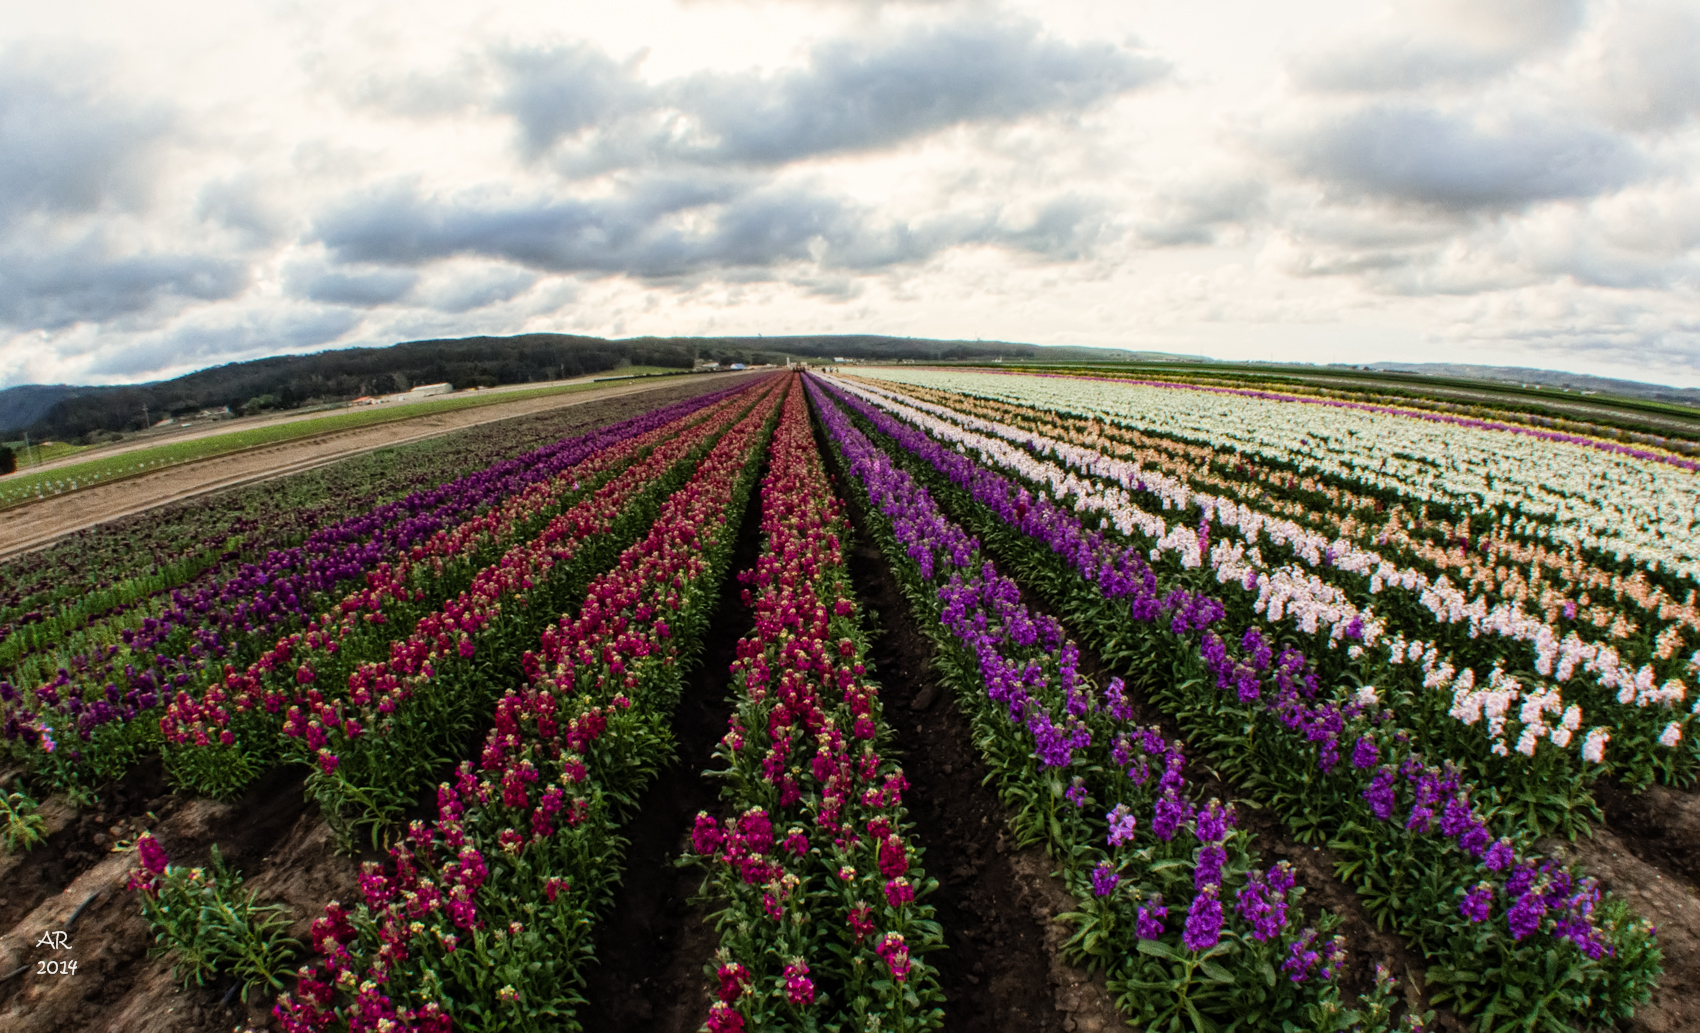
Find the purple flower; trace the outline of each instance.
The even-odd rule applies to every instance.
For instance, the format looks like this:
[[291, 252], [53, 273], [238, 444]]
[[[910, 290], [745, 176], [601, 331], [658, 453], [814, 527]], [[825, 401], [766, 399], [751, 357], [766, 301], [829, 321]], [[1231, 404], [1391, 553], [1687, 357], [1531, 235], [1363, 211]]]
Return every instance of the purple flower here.
[[1208, 949], [1218, 943], [1223, 918], [1221, 906], [1217, 898], [1218, 887], [1213, 884], [1204, 887], [1195, 897], [1189, 909], [1182, 937], [1182, 944], [1187, 950], [1196, 952]]
[[1088, 797], [1083, 778], [1076, 777], [1068, 790], [1065, 791], [1065, 799], [1077, 808], [1081, 808], [1086, 805]]
[[1101, 861], [1094, 869], [1092, 875], [1092, 886], [1094, 895], [1100, 897], [1108, 896], [1114, 889], [1120, 881], [1120, 877], [1113, 869], [1109, 861]]
[[1194, 875], [1195, 889], [1202, 890], [1209, 886], [1219, 886], [1222, 880], [1222, 870], [1227, 856], [1221, 846], [1209, 845], [1200, 850], [1196, 861]]
[[1508, 838], [1501, 838], [1488, 847], [1483, 858], [1483, 864], [1492, 871], [1501, 871], [1511, 866], [1515, 861], [1515, 854]]
[[1239, 889], [1236, 901], [1236, 910], [1252, 927], [1254, 938], [1263, 942], [1279, 934], [1285, 924], [1286, 908], [1285, 891], [1291, 888], [1293, 880], [1289, 864], [1283, 861], [1267, 874], [1255, 870], [1250, 873], [1247, 885]]
[[1156, 939], [1161, 937], [1165, 931], [1163, 919], [1167, 916], [1168, 911], [1162, 900], [1161, 894], [1156, 894], [1145, 903], [1138, 908], [1136, 924], [1138, 936], [1142, 939]]
[[1507, 912], [1507, 920], [1514, 939], [1519, 940], [1536, 931], [1546, 913], [1547, 908], [1543, 895], [1537, 891], [1523, 893]]
[[1104, 690], [1105, 709], [1113, 719], [1119, 722], [1131, 721], [1133, 715], [1132, 707], [1127, 702], [1124, 690], [1125, 684], [1120, 676], [1112, 678]]
[[1460, 914], [1469, 919], [1473, 923], [1479, 923], [1486, 920], [1490, 915], [1493, 896], [1493, 888], [1489, 883], [1481, 882], [1465, 896], [1459, 908]]
[[1308, 928], [1303, 931], [1298, 939], [1293, 942], [1289, 950], [1289, 956], [1282, 967], [1293, 983], [1303, 983], [1320, 960], [1320, 956], [1317, 951], [1311, 949], [1317, 935], [1314, 929]]
[[1360, 736], [1356, 742], [1352, 753], [1351, 760], [1353, 767], [1361, 770], [1374, 766], [1379, 760], [1380, 750], [1368, 736]]
[[1152, 832], [1165, 842], [1170, 840], [1178, 829], [1192, 817], [1192, 809], [1190, 804], [1183, 800], [1174, 789], [1170, 788], [1156, 801], [1152, 823]]
[[1377, 772], [1370, 785], [1361, 795], [1368, 802], [1375, 817], [1382, 821], [1388, 821], [1392, 817], [1396, 801], [1394, 786], [1395, 773], [1391, 767], [1384, 767]]
[[1108, 844], [1112, 846], [1121, 846], [1131, 841], [1134, 837], [1137, 824], [1136, 819], [1125, 804], [1119, 804], [1114, 810], [1105, 814], [1109, 825]]
[[1211, 799], [1205, 808], [1197, 812], [1196, 819], [1195, 834], [1201, 842], [1211, 843], [1220, 842], [1226, 838], [1227, 829], [1232, 823], [1232, 811], [1225, 811], [1218, 799]]

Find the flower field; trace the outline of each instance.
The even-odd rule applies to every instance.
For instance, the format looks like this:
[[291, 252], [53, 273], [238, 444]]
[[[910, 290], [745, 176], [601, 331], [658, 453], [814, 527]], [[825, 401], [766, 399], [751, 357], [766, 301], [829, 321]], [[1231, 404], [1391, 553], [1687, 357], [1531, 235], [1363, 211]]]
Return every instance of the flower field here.
[[911, 366], [671, 385], [563, 418], [497, 424], [106, 526], [0, 566], [0, 820], [0, 1024], [9, 1029], [268, 1029], [288, 1031], [783, 1030], [1511, 1031], [1700, 1029], [1700, 603], [1700, 469], [1681, 451], [1436, 410], [1175, 381]]

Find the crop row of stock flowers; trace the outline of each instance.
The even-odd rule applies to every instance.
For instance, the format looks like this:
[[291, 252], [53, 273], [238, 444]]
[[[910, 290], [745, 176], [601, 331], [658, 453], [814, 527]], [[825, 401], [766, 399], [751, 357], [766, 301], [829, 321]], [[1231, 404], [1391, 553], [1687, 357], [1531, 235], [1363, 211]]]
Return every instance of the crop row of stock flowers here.
[[922, 868], [901, 797], [908, 783], [888, 754], [891, 737], [875, 683], [867, 677], [866, 642], [841, 552], [850, 531], [817, 449], [803, 391], [794, 391], [784, 405], [761, 491], [764, 549], [754, 568], [738, 574], [755, 612], [754, 632], [739, 641], [734, 663], [734, 713], [717, 752], [731, 813], [718, 820], [704, 811], [696, 819], [692, 843], [707, 872], [704, 890], [719, 906], [718, 996], [707, 1022], [712, 1033], [840, 1028], [894, 1033], [937, 1028], [943, 1020], [936, 972], [922, 957], [942, 944], [942, 932], [924, 898], [938, 885]]
[[617, 830], [650, 778], [672, 751], [671, 716], [713, 610], [786, 382], [721, 437], [684, 486], [668, 498], [646, 537], [622, 553], [614, 567], [591, 583], [580, 612], [543, 631], [539, 652], [524, 657], [530, 681], [504, 694], [477, 764], [464, 762], [452, 782], [438, 786], [438, 820], [414, 823], [385, 866], [369, 865], [361, 879], [365, 902], [349, 909], [333, 901], [313, 926], [310, 945], [324, 957], [273, 1010], [286, 1033], [325, 1031], [553, 1031], [581, 1029], [574, 1015], [596, 915], [611, 901], [624, 847]]
[[576, 607], [588, 582], [649, 529], [663, 503], [692, 473], [696, 462], [760, 397], [742, 397], [723, 413], [681, 433], [677, 427], [658, 429], [649, 454], [554, 520], [538, 537], [518, 544], [477, 574], [471, 586], [439, 611], [420, 620], [411, 637], [390, 647], [389, 661], [363, 663], [349, 676], [350, 696], [345, 699], [304, 699], [291, 707], [283, 728], [286, 756], [315, 765], [305, 787], [334, 826], [346, 831], [366, 826], [375, 840], [414, 803], [435, 774], [463, 754], [469, 738], [488, 723], [491, 707], [506, 688], [528, 676], [523, 654], [545, 627]]
[[1184, 777], [1185, 745], [1135, 724], [1119, 678], [1098, 692], [1078, 670], [1079, 651], [1053, 616], [1028, 610], [1015, 583], [999, 573], [975, 541], [940, 512], [930, 492], [871, 443], [813, 383], [810, 389], [848, 483], [865, 504], [871, 532], [891, 561], [919, 622], [936, 644], [939, 663], [975, 728], [975, 736], [1009, 806], [1019, 842], [1044, 844], [1080, 903], [1070, 951], [1110, 969], [1111, 985], [1130, 1020], [1150, 1029], [1208, 1029], [1213, 1022], [1274, 1029], [1287, 1022], [1308, 1030], [1387, 1029], [1392, 981], [1383, 974], [1371, 995], [1347, 1007], [1334, 980], [1345, 957], [1340, 942], [1327, 937], [1340, 920], [1325, 912], [1317, 927], [1302, 927], [1301, 890], [1285, 862], [1259, 869], [1250, 833], [1237, 827], [1234, 810], [1213, 800], [1199, 807]]
[[[559, 482], [563, 472], [600, 451], [658, 425], [686, 417], [724, 398], [724, 394], [694, 399], [563, 441], [533, 455], [458, 479], [443, 488], [423, 493], [418, 515], [405, 506], [387, 527], [370, 527], [360, 515], [348, 522], [366, 529], [366, 534], [326, 535], [343, 543], [291, 569], [288, 560], [238, 573], [246, 595], [228, 586], [217, 593], [204, 589], [155, 622], [148, 649], [132, 636], [128, 644], [108, 644], [96, 657], [72, 657], [71, 670], [60, 669], [50, 681], [25, 690], [0, 675], [0, 698], [5, 704], [4, 733], [13, 752], [52, 786], [86, 790], [122, 773], [144, 752], [157, 748], [159, 732], [153, 721], [137, 719], [178, 694], [200, 695], [206, 685], [216, 688], [229, 673], [221, 668], [246, 653], [262, 654], [278, 625], [301, 623], [322, 605], [337, 608], [333, 591], [341, 584], [425, 552], [457, 528], [488, 517], [488, 508], [520, 495], [534, 496]], [[439, 524], [428, 514], [454, 512], [458, 521]], [[432, 580], [418, 590], [453, 592]]]
[[[55, 557], [40, 573], [7, 570], [20, 581], [45, 574], [56, 582], [43, 592], [18, 591], [18, 604], [34, 606], [30, 622], [0, 644], [0, 664], [17, 670], [20, 682], [51, 675], [56, 666], [74, 666], [79, 655], [86, 661], [92, 649], [123, 641], [137, 652], [170, 652], [173, 639], [205, 622], [184, 605], [207, 592], [217, 606], [241, 606], [259, 574], [273, 587], [315, 563], [333, 561], [353, 543], [396, 532], [395, 522], [433, 518], [446, 522], [479, 504], [479, 493], [470, 490], [480, 481], [495, 485], [484, 494], [501, 498], [504, 478], [517, 477], [521, 486], [543, 473], [553, 456], [575, 442], [554, 438], [514, 459], [494, 431], [472, 437], [405, 446], [390, 469], [371, 457], [360, 457], [298, 478], [232, 494], [209, 505], [167, 507], [157, 516], [95, 529], [50, 551]], [[195, 547], [160, 564], [152, 558], [173, 539], [199, 532]], [[457, 481], [456, 474], [469, 468], [478, 472]]]
[[[1377, 685], [1400, 702], [1401, 718], [1442, 754], [1471, 762], [1539, 832], [1556, 827], [1574, 835], [1591, 809], [1582, 768], [1600, 762], [1634, 781], [1689, 781], [1699, 761], [1694, 738], [1680, 745], [1695, 711], [1682, 705], [1688, 688], [1678, 677], [1658, 684], [1652, 666], [1635, 669], [1619, 660], [1615, 647], [1581, 639], [1524, 612], [1515, 600], [1489, 607], [1481, 596], [1468, 603], [1444, 579], [1434, 584], [1420, 571], [1396, 568], [1375, 552], [1322, 536], [1217, 496], [1193, 493], [1180, 481], [1066, 442], [863, 385], [848, 385], [861, 396], [1018, 477], [1026, 486], [1075, 511], [1097, 513], [1112, 534], [1149, 549], [1148, 558], [1174, 576], [1206, 566], [1237, 619], [1256, 615], [1311, 639], [1326, 677]], [[1138, 503], [1158, 501], [1189, 516], [1186, 499], [1198, 510], [1198, 525], [1173, 524]], [[1572, 792], [1552, 793], [1555, 778]], [[1585, 723], [1593, 726], [1586, 735], [1574, 735]]]
[[581, 592], [585, 582], [646, 529], [667, 489], [677, 486], [692, 464], [753, 400], [737, 396], [608, 445], [547, 482], [416, 548], [406, 561], [384, 566], [307, 631], [286, 637], [245, 671], [228, 670], [222, 684], [195, 700], [181, 693], [162, 719], [171, 773], [200, 792], [228, 797], [279, 757], [316, 765], [306, 787], [346, 841], [358, 825], [378, 834], [414, 801], [433, 773], [461, 753], [461, 740], [478, 730], [502, 685], [523, 675], [518, 661], [525, 645]]
[[[1574, 628], [1584, 639], [1612, 639], [1630, 666], [1650, 662], [1656, 667], [1690, 651], [1700, 639], [1700, 592], [1687, 586], [1682, 602], [1639, 569], [1628, 573], [1588, 561], [1579, 549], [1556, 546], [1519, 533], [1504, 519], [1471, 527], [1476, 514], [1460, 513], [1455, 520], [1429, 516], [1426, 503], [1407, 511], [1403, 496], [1334, 477], [1297, 476], [1283, 464], [1152, 434], [1138, 428], [959, 393], [903, 384], [904, 393], [978, 416], [1034, 431], [1129, 462], [1159, 478], [1166, 472], [1190, 490], [1154, 489], [1171, 507], [1244, 506], [1295, 527], [1294, 535], [1315, 541], [1305, 551], [1308, 558], [1372, 547], [1392, 562], [1411, 566], [1428, 582], [1455, 578], [1458, 588], [1446, 588], [1445, 596], [1479, 596], [1533, 606], [1552, 626]], [[1360, 567], [1373, 582], [1397, 580], [1380, 572], [1378, 561]]]
[[117, 617], [134, 628], [167, 589], [182, 585], [212, 566], [234, 571], [274, 550], [298, 545], [318, 531], [347, 517], [411, 495], [564, 440], [562, 431], [582, 421], [577, 407], [494, 423], [350, 459], [306, 473], [179, 504], [160, 507], [74, 534], [46, 549], [7, 560], [0, 584], [0, 642], [20, 652], [0, 651], [0, 666], [14, 666], [31, 639], [50, 645], [68, 630], [101, 625], [117, 636]]
[[1239, 392], [1061, 377], [890, 370], [879, 372], [883, 378], [945, 386], [1007, 401], [1138, 426], [1160, 434], [1289, 465], [1300, 472], [1337, 477], [1368, 492], [1387, 491], [1458, 513], [1484, 514], [1529, 539], [1564, 544], [1627, 574], [1639, 567], [1651, 581], [1684, 591], [1700, 578], [1700, 537], [1693, 533], [1700, 515], [1700, 478], [1694, 462], [1637, 450], [1605, 451], [1580, 443], [1484, 426], [1427, 419], [1405, 413], [1345, 405], [1316, 404]]
[[1310, 657], [1256, 627], [1234, 623], [1204, 579], [1160, 579], [1138, 550], [1086, 529], [1072, 511], [1023, 489], [855, 397], [840, 395], [845, 405], [878, 434], [935, 495], [1096, 644], [1106, 659], [1146, 670], [1145, 692], [1195, 739], [1209, 743], [1213, 760], [1306, 840], [1327, 838], [1342, 877], [1351, 881], [1378, 922], [1396, 929], [1431, 961], [1426, 978], [1437, 995], [1487, 1032], [1540, 1021], [1555, 1029], [1617, 1019], [1646, 999], [1661, 964], [1650, 926], [1576, 870], [1531, 856], [1524, 830], [1495, 839], [1493, 829], [1507, 824], [1495, 808], [1480, 805], [1492, 793], [1467, 779], [1452, 761], [1427, 754], [1372, 693], [1324, 690]]

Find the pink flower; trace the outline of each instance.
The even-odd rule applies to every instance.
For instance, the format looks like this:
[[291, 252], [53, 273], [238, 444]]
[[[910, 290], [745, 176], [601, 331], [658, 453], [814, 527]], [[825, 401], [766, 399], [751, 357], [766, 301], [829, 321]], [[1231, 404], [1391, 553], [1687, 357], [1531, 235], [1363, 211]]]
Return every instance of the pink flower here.
[[884, 888], [888, 902], [893, 907], [900, 907], [915, 900], [914, 888], [905, 877], [899, 877], [889, 881]]
[[900, 983], [906, 981], [911, 965], [908, 949], [902, 935], [895, 932], [888, 932], [879, 942], [876, 948], [877, 955], [886, 963], [893, 978]]
[[728, 1006], [725, 1002], [717, 1001], [712, 1005], [707, 1024], [710, 1033], [745, 1033], [746, 1028], [742, 1016]]
[[784, 978], [788, 1001], [795, 1006], [813, 1003], [816, 990], [807, 975], [809, 969], [805, 962], [799, 957], [784, 969]]
[[166, 871], [169, 861], [168, 857], [163, 848], [151, 833], [143, 833], [136, 843], [143, 866], [149, 873], [157, 875], [162, 874]]

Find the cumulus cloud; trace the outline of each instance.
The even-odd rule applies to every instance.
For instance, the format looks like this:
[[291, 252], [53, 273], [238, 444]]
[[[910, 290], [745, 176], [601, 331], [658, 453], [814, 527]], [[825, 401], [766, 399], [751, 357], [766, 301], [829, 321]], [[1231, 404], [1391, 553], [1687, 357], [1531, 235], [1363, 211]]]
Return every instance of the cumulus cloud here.
[[1258, 180], [1235, 175], [1221, 176], [1203, 175], [1169, 183], [1153, 193], [1146, 213], [1136, 224], [1138, 235], [1146, 243], [1159, 246], [1206, 245], [1214, 244], [1224, 230], [1241, 226], [1266, 212], [1268, 187]]
[[260, 247], [280, 241], [287, 233], [288, 219], [268, 197], [268, 190], [254, 176], [239, 175], [205, 182], [198, 193], [195, 208], [196, 217], [234, 232], [243, 246]]
[[308, 261], [291, 264], [284, 271], [285, 290], [292, 296], [323, 303], [360, 306], [375, 306], [393, 302], [409, 294], [420, 276], [412, 269], [365, 269], [331, 268], [321, 263]]
[[1403, 4], [1384, 25], [1297, 56], [1288, 69], [1294, 80], [1307, 88], [1324, 91], [1373, 91], [1410, 90], [1423, 87], [1469, 85], [1505, 72], [1529, 57], [1569, 39], [1582, 24], [1586, 4], [1581, 0], [1445, 0]]
[[509, 301], [528, 291], [540, 278], [536, 273], [510, 266], [481, 264], [469, 268], [458, 265], [442, 271], [431, 283], [422, 287], [417, 293], [431, 308], [440, 312], [462, 313]]
[[1057, 258], [1079, 257], [1108, 230], [1111, 218], [1104, 200], [1067, 194], [1022, 205], [950, 213], [911, 222], [896, 219], [834, 194], [801, 185], [738, 177], [699, 180], [665, 177], [639, 180], [611, 195], [580, 198], [547, 195], [515, 196], [488, 190], [441, 196], [422, 193], [416, 181], [397, 181], [342, 199], [315, 219], [313, 234], [339, 262], [421, 265], [458, 256], [478, 256], [545, 271], [662, 278], [808, 262], [829, 269], [874, 270], [919, 261], [951, 247], [978, 244], [1000, 246]]
[[249, 272], [244, 262], [221, 257], [188, 253], [119, 253], [100, 233], [92, 233], [70, 244], [46, 249], [12, 247], [0, 252], [0, 325], [55, 330], [83, 321], [102, 321], [148, 310], [168, 300], [215, 301], [234, 297], [249, 283]]
[[524, 151], [533, 156], [548, 150], [559, 141], [640, 110], [652, 101], [652, 92], [638, 72], [645, 55], [641, 53], [617, 63], [603, 49], [585, 40], [570, 44], [539, 48], [497, 50], [494, 57], [502, 85], [493, 105], [496, 110], [512, 117], [519, 127]]
[[278, 308], [230, 313], [207, 313], [186, 319], [167, 329], [134, 337], [121, 348], [102, 351], [86, 369], [97, 377], [140, 377], [240, 358], [298, 352], [335, 340], [359, 325], [361, 315], [345, 308], [290, 305]]
[[1630, 182], [1647, 167], [1639, 150], [1621, 137], [1569, 121], [1538, 115], [1503, 115], [1472, 112], [1449, 112], [1407, 103], [1379, 103], [1323, 120], [1310, 131], [1283, 139], [1276, 147], [1293, 169], [1343, 194], [1393, 199], [1452, 210], [1509, 209], [1544, 199], [1585, 197], [1607, 192]]
[[673, 87], [676, 104], [696, 118], [708, 140], [700, 150], [717, 159], [775, 165], [806, 157], [885, 147], [953, 126], [974, 122], [1007, 122], [1042, 113], [1082, 111], [1106, 99], [1155, 82], [1169, 72], [1167, 62], [1106, 43], [1072, 44], [1046, 36], [1037, 22], [986, 22], [977, 18], [913, 31], [887, 39], [828, 41], [815, 49], [806, 67], [775, 75], [701, 75]]
[[117, 97], [79, 73], [74, 63], [48, 63], [17, 50], [0, 51], [0, 226], [14, 224], [27, 215], [76, 216], [105, 212], [137, 210], [146, 206], [159, 168], [160, 149], [173, 123], [173, 114], [163, 106], [139, 104]]
[[809, 158], [885, 149], [959, 125], [1005, 123], [1043, 114], [1077, 114], [1116, 96], [1157, 82], [1169, 73], [1168, 63], [1150, 55], [1107, 43], [1070, 43], [1047, 35], [1036, 21], [969, 18], [871, 35], [827, 40], [813, 48], [804, 65], [769, 74], [706, 72], [650, 85], [640, 75], [643, 53], [619, 62], [589, 43], [496, 53], [503, 86], [494, 106], [517, 121], [524, 153], [534, 157], [565, 141], [574, 141], [560, 157], [564, 169], [581, 175], [658, 161], [714, 166], [778, 166]]
[[1607, 116], [1615, 124], [1626, 129], [1673, 129], [1700, 116], [1700, 13], [1691, 6], [1654, 5], [1625, 7], [1606, 25], [1597, 43], [1582, 60], [1582, 102]]

